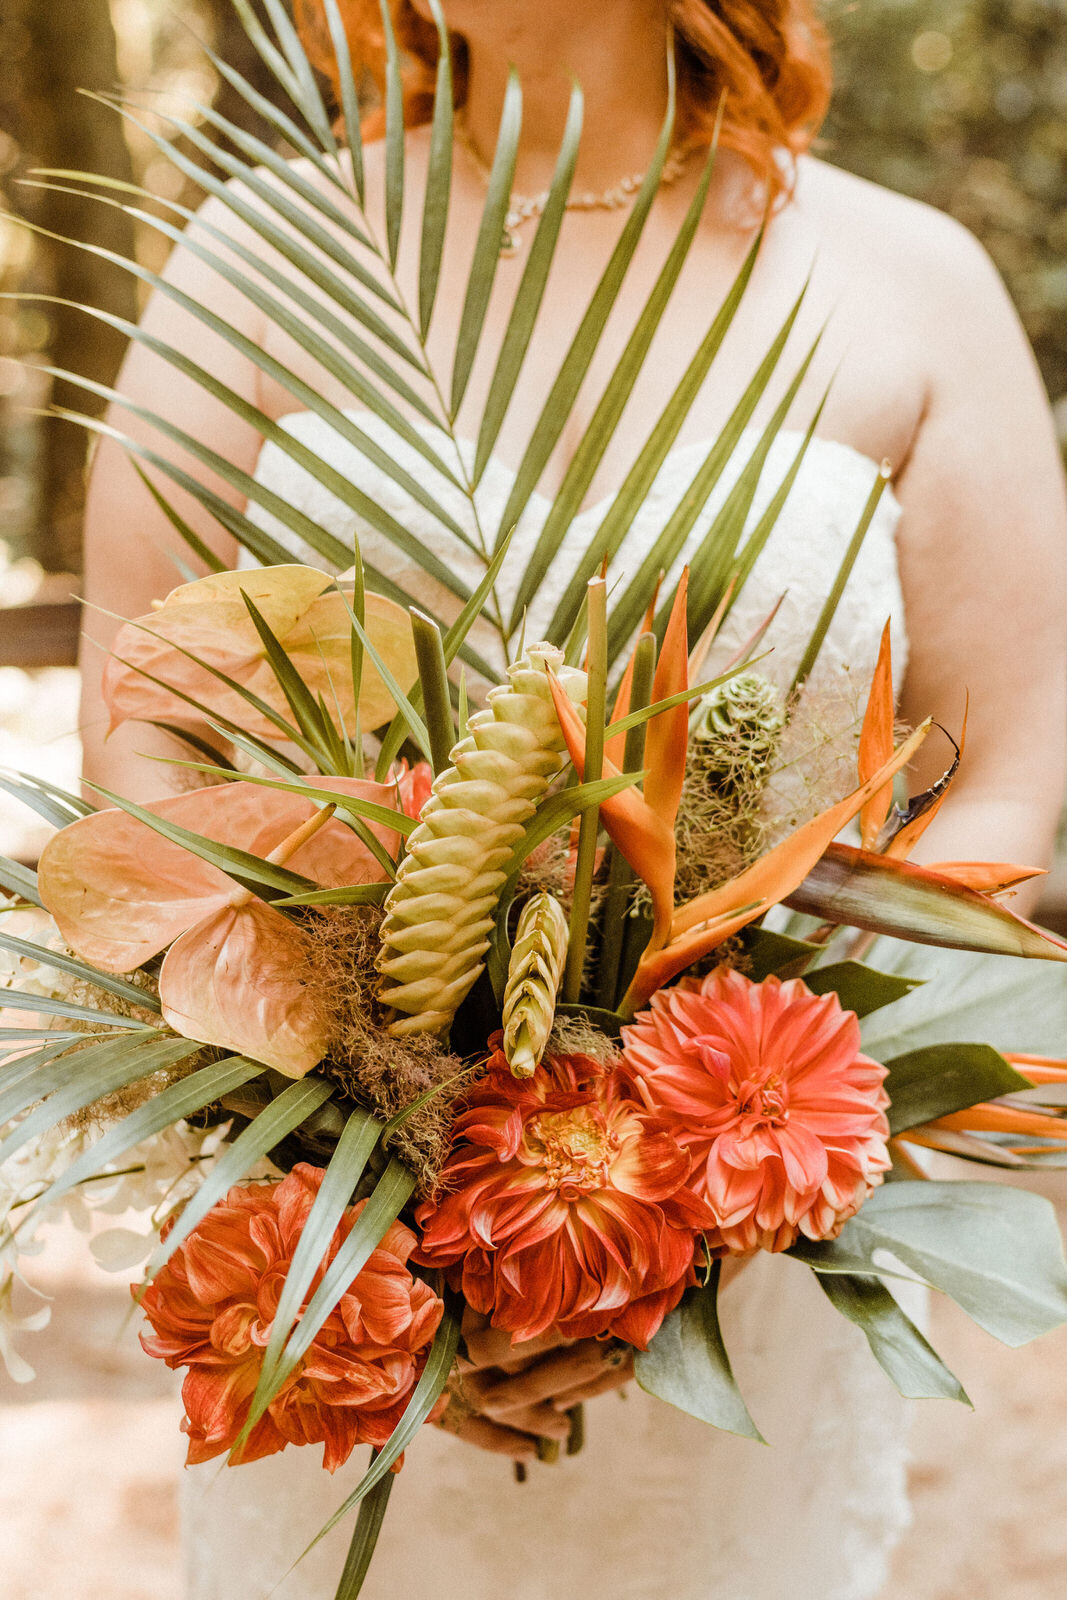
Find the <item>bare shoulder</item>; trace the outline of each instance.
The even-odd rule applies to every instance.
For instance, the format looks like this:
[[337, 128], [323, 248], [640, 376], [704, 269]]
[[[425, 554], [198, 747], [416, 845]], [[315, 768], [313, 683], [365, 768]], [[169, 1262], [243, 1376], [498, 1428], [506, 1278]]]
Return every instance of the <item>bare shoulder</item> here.
[[888, 290], [907, 302], [911, 316], [944, 334], [946, 313], [953, 327], [977, 314], [1015, 325], [1015, 317], [997, 269], [980, 241], [959, 221], [933, 206], [884, 187], [808, 155], [799, 161], [796, 204], [831, 249], [848, 255], [851, 269], [876, 276]]

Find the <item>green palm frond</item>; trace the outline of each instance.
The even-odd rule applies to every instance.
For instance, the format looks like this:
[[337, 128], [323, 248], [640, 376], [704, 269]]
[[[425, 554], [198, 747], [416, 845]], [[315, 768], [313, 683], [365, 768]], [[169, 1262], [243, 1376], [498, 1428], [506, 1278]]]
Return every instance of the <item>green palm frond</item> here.
[[[343, 139], [332, 129], [313, 70], [280, 0], [268, 4], [269, 30], [245, 0], [234, 1], [253, 43], [291, 103], [281, 111], [225, 63], [216, 63], [229, 85], [264, 122], [263, 137], [247, 132], [210, 106], [195, 106], [190, 117], [145, 117], [134, 107], [103, 97], [213, 202], [213, 210], [182, 233], [193, 212], [127, 184], [69, 171], [43, 172], [40, 180], [118, 207], [190, 251], [241, 294], [352, 398], [352, 408], [333, 403], [291, 367], [161, 276], [95, 246], [226, 342], [359, 453], [375, 471], [359, 485], [180, 350], [95, 308], [86, 308], [139, 341], [238, 415], [336, 496], [358, 523], [392, 543], [405, 560], [463, 607], [471, 592], [439, 549], [413, 537], [373, 485], [383, 479], [418, 505], [486, 566], [528, 505], [565, 430], [574, 428], [575, 408], [644, 233], [674, 135], [674, 86], [655, 155], [615, 245], [532, 421], [504, 507], [494, 527], [483, 527], [474, 496], [516, 392], [555, 258], [581, 131], [581, 95], [573, 97], [555, 174], [497, 350], [486, 350], [486, 330], [521, 126], [521, 88], [510, 81], [448, 371], [438, 371], [426, 344], [445, 260], [452, 175], [453, 93], [444, 19], [433, 4], [442, 47], [418, 235], [417, 305], [409, 307], [396, 272], [403, 219], [412, 199], [406, 173], [399, 58], [386, 7], [384, 239], [367, 205], [356, 89], [337, 0], [324, 0], [345, 124]], [[528, 601], [537, 592], [597, 472], [642, 372], [704, 212], [714, 148], [687, 213], [619, 358], [593, 400], [590, 415], [515, 585], [515, 601], [504, 617], [492, 586], [482, 609], [509, 657]], [[338, 570], [351, 553], [306, 515], [168, 419], [105, 388], [82, 383], [91, 393], [125, 407], [194, 461], [194, 469], [177, 469], [160, 451], [121, 437], [113, 424], [66, 412], [97, 432], [113, 431], [145, 465], [185, 490], [259, 561], [285, 559], [277, 540], [196, 481], [197, 471], [212, 474]], [[689, 367], [646, 434], [646, 442], [573, 570], [563, 573], [563, 597], [552, 620], [552, 637], [565, 638], [574, 629], [585, 584], [605, 555], [615, 555], [692, 408], [742, 301], [760, 241], [698, 342]], [[656, 560], [668, 567], [698, 520], [776, 370], [799, 304], [754, 374], [737, 409], [691, 482], [656, 547]], [[757, 479], [811, 356], [795, 374], [702, 558], [705, 573], [694, 601], [701, 613], [714, 604], [737, 546]], [[636, 600], [646, 576], [644, 566], [625, 591], [609, 636], [609, 665], [633, 631]], [[479, 360], [491, 375], [480, 413], [464, 424], [475, 450], [471, 461], [456, 422]], [[381, 424], [430, 470], [414, 472], [360, 422], [366, 416]], [[466, 663], [492, 681], [500, 675], [463, 640]], [[401, 590], [367, 567], [367, 583], [400, 599]], [[279, 136], [301, 155], [296, 164], [277, 153]]]

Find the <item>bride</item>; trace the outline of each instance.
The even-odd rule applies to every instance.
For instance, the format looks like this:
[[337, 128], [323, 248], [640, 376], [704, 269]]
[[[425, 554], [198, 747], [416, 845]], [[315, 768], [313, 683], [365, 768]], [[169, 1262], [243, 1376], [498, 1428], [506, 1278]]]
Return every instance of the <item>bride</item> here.
[[[646, 552], [810, 273], [787, 355], [805, 352], [825, 323], [820, 348], [767, 464], [753, 516], [765, 505], [832, 376], [817, 434], [778, 524], [730, 620], [730, 648], [787, 592], [771, 633], [769, 671], [787, 685], [882, 460], [895, 468], [810, 684], [814, 694], [869, 680], [884, 619], [892, 615], [897, 663], [908, 661], [901, 715], [959, 728], [965, 688], [971, 697], [966, 762], [950, 799], [922, 842], [927, 859], [1048, 860], [1058, 810], [1064, 758], [1065, 509], [1053, 428], [1033, 362], [998, 277], [974, 240], [949, 218], [841, 172], [807, 154], [829, 92], [824, 39], [806, 0], [445, 0], [461, 103], [448, 241], [428, 355], [443, 357], [454, 341], [510, 64], [521, 76], [525, 108], [514, 190], [513, 254], [500, 262], [485, 342], [497, 349], [536, 221], [536, 202], [549, 183], [574, 79], [584, 87], [586, 115], [573, 195], [529, 355], [478, 496], [487, 513], [501, 512], [522, 446], [622, 226], [631, 193], [655, 146], [667, 99], [666, 23], [673, 22], [680, 104], [676, 147], [592, 375], [539, 487], [551, 496], [585, 421], [693, 197], [721, 94], [727, 91], [721, 149], [700, 228], [637, 390], [566, 539], [586, 542], [746, 256], [769, 191], [776, 202], [749, 289], [715, 368], [620, 551], [616, 571]], [[512, 1351], [499, 1336], [469, 1320], [461, 1396], [408, 1453], [364, 1595], [460, 1600], [544, 1600], [558, 1593], [607, 1600], [874, 1600], [906, 1518], [904, 1405], [866, 1354], [860, 1332], [833, 1313], [806, 1269], [762, 1255], [733, 1276], [722, 1300], [723, 1328], [745, 1396], [771, 1448], [716, 1432], [638, 1391], [615, 1353], [594, 1342]], [[330, 1600], [345, 1557], [344, 1525], [277, 1587], [273, 1586], [351, 1487], [360, 1465], [330, 1480], [307, 1449], [230, 1471], [201, 1467], [186, 1473], [187, 1600]], [[447, 609], [422, 574], [251, 426], [141, 345], [131, 349], [119, 385], [125, 398], [173, 421], [367, 555], [414, 596]], [[93, 470], [86, 540], [86, 599], [110, 613], [135, 617], [176, 583], [172, 529], [115, 443], [102, 443]], [[181, 308], [157, 293], [144, 326], [197, 360], [372, 494], [452, 564], [463, 554], [420, 505], [329, 427]], [[167, 278], [351, 412], [352, 396], [189, 250], [175, 248]], [[106, 745], [98, 685], [103, 652], [89, 647], [84, 657], [86, 775], [128, 795], [159, 794], [161, 769], [136, 757], [152, 747], [148, 730], [124, 727]], [[434, 32], [424, 0], [395, 0], [396, 25], [414, 61], [405, 156], [408, 192], [417, 202], [428, 164]], [[562, 1409], [588, 1398], [586, 1450], [551, 1467], [534, 1460], [534, 1437], [565, 1434]], [[342, 0], [355, 62], [380, 70], [376, 4]], [[239, 559], [192, 496], [173, 495], [179, 511], [230, 567]], [[411, 205], [400, 249], [399, 279], [415, 301], [419, 268]], [[427, 465], [374, 416], [359, 421], [417, 476]], [[518, 526], [512, 555], [530, 551], [548, 502], [535, 494]], [[689, 542], [691, 552], [754, 441], [750, 429]], [[372, 212], [385, 187], [382, 145], [368, 143], [365, 173]], [[490, 374], [476, 365], [459, 421], [480, 415]], [[529, 618], [534, 636], [559, 594], [551, 567]], [[297, 6], [312, 50], [323, 32], [316, 0]], [[233, 214], [209, 199], [202, 218], [234, 234]], [[831, 729], [847, 776], [851, 729], [840, 717]], [[248, 513], [300, 555], [284, 528], [254, 506]], [[124, 429], [158, 448], [159, 434], [123, 413]], [[753, 420], [763, 422], [783, 393], [771, 387]], [[935, 750], [913, 783], [936, 775]]]

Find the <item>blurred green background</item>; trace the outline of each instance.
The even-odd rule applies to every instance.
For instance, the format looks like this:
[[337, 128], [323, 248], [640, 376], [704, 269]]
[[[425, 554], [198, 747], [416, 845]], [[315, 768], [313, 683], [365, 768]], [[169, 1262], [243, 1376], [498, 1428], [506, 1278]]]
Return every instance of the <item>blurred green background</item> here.
[[[951, 212], [979, 235], [1003, 272], [1034, 345], [1067, 444], [1067, 0], [825, 0], [824, 14], [835, 48], [837, 87], [833, 111], [817, 147], [825, 158]], [[91, 168], [134, 179], [165, 198], [197, 202], [139, 129], [76, 91], [128, 85], [153, 91], [159, 111], [186, 111], [189, 99], [225, 98], [227, 115], [243, 114], [200, 50], [199, 36], [270, 91], [226, 0], [7, 0], [0, 23], [0, 176], [5, 206], [56, 232], [75, 232], [158, 267], [162, 241], [148, 230], [139, 235], [119, 212], [24, 187], [18, 181], [35, 165]], [[121, 339], [77, 313], [0, 301], [0, 534], [12, 558], [33, 558], [47, 571], [77, 572], [85, 445], [80, 429], [32, 415], [34, 408], [69, 398], [41, 369], [49, 365], [73, 368], [109, 382], [121, 355]], [[27, 235], [12, 222], [0, 221], [0, 290], [27, 289], [98, 302], [123, 315], [137, 314], [134, 283], [102, 261]]]

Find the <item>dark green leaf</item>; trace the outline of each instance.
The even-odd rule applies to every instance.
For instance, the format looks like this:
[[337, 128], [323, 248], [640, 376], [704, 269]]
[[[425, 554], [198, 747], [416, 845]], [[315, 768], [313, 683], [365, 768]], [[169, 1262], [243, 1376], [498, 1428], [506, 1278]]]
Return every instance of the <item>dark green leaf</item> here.
[[805, 974], [804, 981], [808, 988], [819, 995], [835, 991], [842, 1007], [862, 1017], [909, 994], [922, 981], [877, 971], [859, 962], [850, 960], [814, 969]]
[[945, 1398], [971, 1405], [966, 1393], [886, 1287], [877, 1279], [863, 1276], [816, 1274], [819, 1284], [835, 1309], [862, 1329], [874, 1355], [902, 1395], [911, 1398]]
[[735, 1381], [722, 1337], [717, 1310], [720, 1263], [714, 1263], [707, 1285], [688, 1291], [679, 1306], [668, 1315], [646, 1352], [635, 1353], [635, 1375], [640, 1386], [647, 1392], [714, 1427], [765, 1443], [748, 1411]]
[[1067, 1322], [1067, 1271], [1055, 1212], [1049, 1201], [1037, 1195], [1004, 1185], [926, 1181], [898, 1181], [878, 1188], [835, 1241], [797, 1243], [790, 1252], [818, 1271], [878, 1276], [882, 1270], [879, 1259], [886, 1252], [933, 1287], [952, 1297], [977, 1323], [1006, 1345], [1018, 1346]]
[[999, 1052], [984, 1044], [943, 1043], [926, 1046], [887, 1061], [888, 1075], [885, 1086], [891, 1100], [889, 1116], [891, 1130], [894, 1134], [1002, 1095], [1030, 1089], [1030, 1082], [1014, 1069]]

